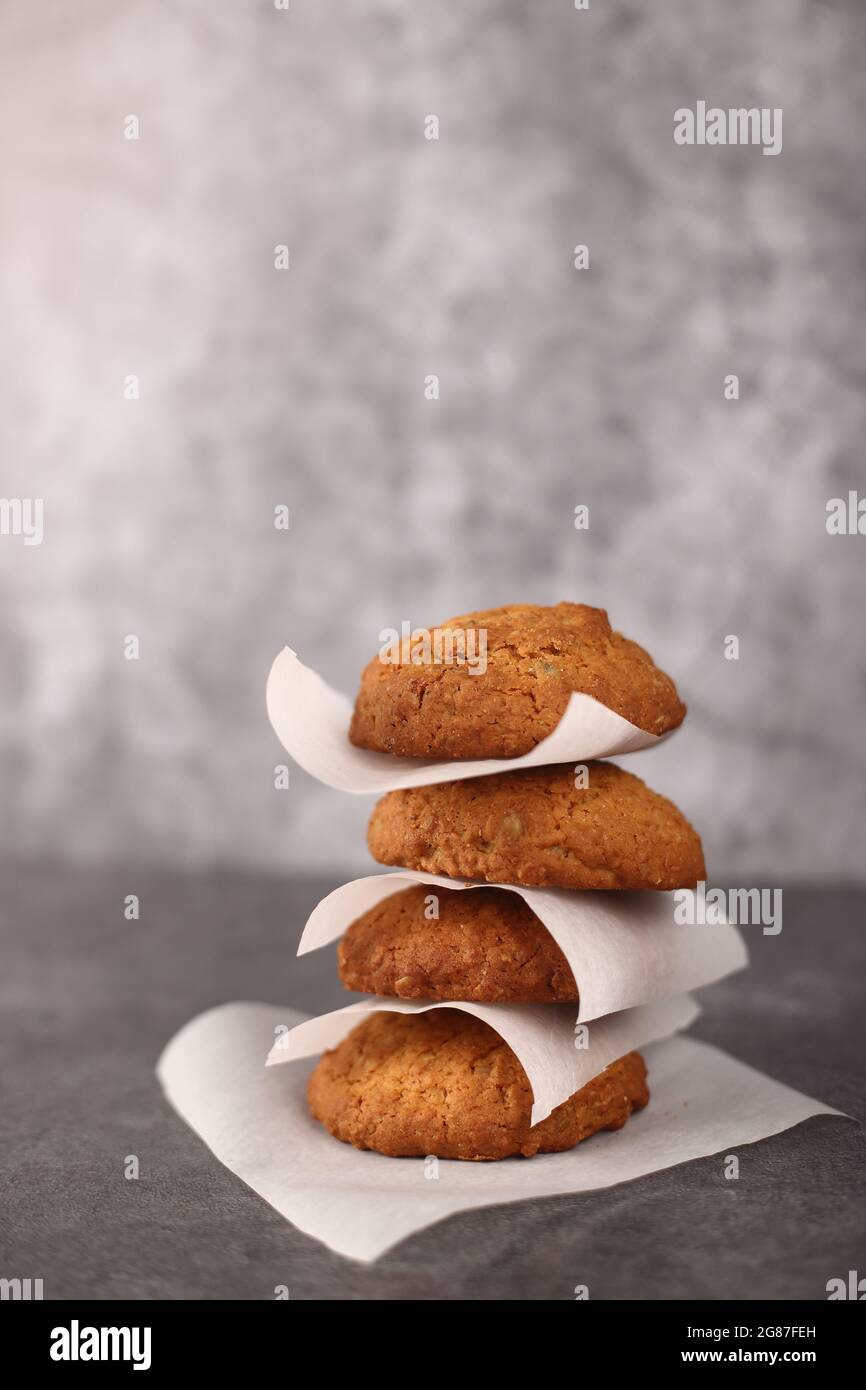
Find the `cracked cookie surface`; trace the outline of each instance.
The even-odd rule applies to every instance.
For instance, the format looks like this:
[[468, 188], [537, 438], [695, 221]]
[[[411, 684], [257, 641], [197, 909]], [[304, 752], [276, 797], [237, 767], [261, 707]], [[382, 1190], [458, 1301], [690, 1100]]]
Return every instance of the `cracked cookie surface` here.
[[[451, 890], [423, 883], [394, 894], [364, 913], [348, 929], [338, 945], [338, 968], [341, 981], [349, 990], [408, 999], [465, 1000], [484, 1002], [578, 1002], [578, 992], [572, 972], [559, 946], [519, 894], [496, 888]], [[432, 915], [434, 902], [438, 917]]]
[[635, 1110], [643, 1108], [649, 1100], [645, 1064], [639, 1053], [631, 1052], [614, 1062], [535, 1126], [531, 1125], [532, 1092], [518, 1058], [494, 1029], [463, 1010], [436, 1009], [418, 1014], [378, 1013], [366, 1018], [335, 1049], [323, 1055], [307, 1083], [310, 1112], [335, 1137], [360, 1149], [370, 1149], [389, 1156], [424, 1156], [481, 1161], [567, 1150], [600, 1130], [621, 1128]]
[[707, 875], [699, 835], [673, 803], [650, 790], [639, 778], [606, 761], [587, 763], [588, 787], [577, 788], [572, 765], [554, 765], [389, 792], [376, 803], [368, 827], [368, 846], [373, 857], [381, 863], [449, 877], [567, 889], [689, 889]]
[[457, 634], [460, 642], [472, 628], [486, 633], [486, 669], [473, 675], [470, 664], [424, 661], [414, 664], [408, 646], [399, 662], [384, 662], [378, 654], [364, 669], [350, 727], [349, 740], [359, 747], [404, 756], [459, 759], [516, 757], [528, 752], [557, 726], [572, 692], [588, 694], [641, 729], [659, 736], [681, 724], [687, 712], [670, 677], [658, 668], [644, 649], [611, 628], [606, 611], [580, 604], [562, 603], [553, 606], [515, 605], [458, 616], [438, 625], [431, 633]]

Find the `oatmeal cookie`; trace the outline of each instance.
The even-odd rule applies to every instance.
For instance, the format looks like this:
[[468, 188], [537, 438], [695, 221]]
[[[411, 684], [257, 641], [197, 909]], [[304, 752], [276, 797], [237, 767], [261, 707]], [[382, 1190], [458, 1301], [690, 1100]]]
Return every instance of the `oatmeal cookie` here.
[[333, 1136], [360, 1149], [370, 1149], [389, 1156], [428, 1156], [479, 1161], [566, 1150], [600, 1130], [622, 1128], [633, 1112], [647, 1105], [646, 1067], [639, 1053], [631, 1052], [610, 1065], [534, 1127], [531, 1123], [532, 1092], [526, 1075], [515, 1054], [492, 1027], [461, 1010], [436, 1009], [418, 1014], [377, 1013], [365, 1019], [333, 1050], [324, 1055], [309, 1078], [308, 1099], [312, 1114]]

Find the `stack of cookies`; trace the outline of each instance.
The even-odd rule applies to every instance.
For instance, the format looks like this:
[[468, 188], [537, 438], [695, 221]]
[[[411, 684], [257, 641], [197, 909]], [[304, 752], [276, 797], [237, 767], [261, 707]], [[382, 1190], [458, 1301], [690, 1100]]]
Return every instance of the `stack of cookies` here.
[[[564, 889], [653, 891], [692, 888], [706, 873], [697, 832], [673, 804], [610, 761], [520, 769], [390, 792], [375, 806], [368, 829], [369, 850], [379, 863], [486, 886], [450, 889], [419, 884], [388, 897], [352, 923], [339, 945], [339, 975], [347, 988], [402, 1000], [577, 1006], [578, 986], [563, 952], [521, 896], [500, 885]], [[337, 1139], [385, 1154], [483, 1160], [566, 1150], [599, 1130], [619, 1128], [649, 1100], [646, 1065], [637, 1051], [620, 1057], [536, 1125], [531, 1124], [532, 1092], [523, 1067], [498, 1032], [473, 1013], [440, 1007], [418, 1013], [373, 1012], [319, 1062], [309, 1081], [308, 1099], [313, 1114]], [[349, 735], [353, 745], [397, 756], [447, 760], [508, 759], [528, 753], [557, 726], [574, 692], [589, 695], [647, 733], [661, 735], [679, 726], [686, 712], [673, 683], [642, 648], [612, 630], [603, 610], [563, 602], [551, 608], [522, 605], [455, 617], [433, 632], [485, 634], [486, 668], [473, 675], [464, 665], [413, 661], [411, 646], [398, 661], [374, 658], [364, 672]]]

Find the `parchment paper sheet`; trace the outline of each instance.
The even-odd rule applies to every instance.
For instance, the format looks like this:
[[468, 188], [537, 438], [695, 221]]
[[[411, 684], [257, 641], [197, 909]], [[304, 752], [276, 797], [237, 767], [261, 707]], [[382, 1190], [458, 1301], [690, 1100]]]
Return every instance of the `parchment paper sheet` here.
[[274, 659], [267, 682], [266, 699], [269, 719], [284, 748], [302, 768], [323, 783], [348, 793], [367, 794], [555, 763], [578, 763], [630, 752], [657, 744], [661, 739], [633, 725], [588, 695], [574, 693], [557, 728], [528, 754], [514, 759], [486, 759], [462, 762], [403, 758], [356, 748], [347, 741], [353, 702], [327, 685], [319, 675], [303, 664], [288, 646]]
[[170, 1103], [222, 1162], [299, 1229], [341, 1254], [370, 1262], [405, 1237], [458, 1211], [519, 1200], [603, 1188], [709, 1154], [726, 1153], [793, 1126], [812, 1115], [839, 1113], [747, 1067], [714, 1047], [680, 1036], [650, 1046], [644, 1053], [649, 1067], [650, 1104], [620, 1131], [595, 1135], [570, 1152], [490, 1163], [396, 1159], [355, 1150], [333, 1139], [307, 1112], [304, 1091], [311, 1063], [265, 1068], [261, 1060], [278, 1027], [297, 1024], [303, 1015], [265, 1004], [233, 1003], [205, 1012], [186, 1025], [164, 1049], [157, 1072]]
[[[555, 939], [572, 969], [580, 995], [578, 1018], [583, 1021], [701, 987], [744, 967], [749, 956], [738, 928], [728, 923], [718, 926], [676, 923], [674, 894], [663, 892], [569, 892], [552, 889], [533, 889], [512, 885], [495, 885], [519, 894]], [[401, 869], [398, 873], [374, 875], [346, 883], [323, 899], [310, 914], [298, 948], [299, 956], [337, 939], [357, 917], [389, 896], [418, 883], [455, 890], [486, 886]], [[429, 929], [435, 933], [438, 923], [431, 919]]]
[[594, 1021], [582, 1030], [582, 1046], [576, 1046], [574, 1006], [566, 1005], [411, 1001], [375, 997], [350, 1004], [346, 1008], [306, 1020], [291, 1030], [282, 1030], [267, 1056], [268, 1067], [314, 1056], [339, 1044], [366, 1015], [376, 1012], [420, 1013], [439, 1008], [452, 1008], [471, 1013], [495, 1029], [505, 1040], [523, 1066], [533, 1092], [532, 1123], [537, 1124], [612, 1062], [634, 1049], [688, 1027], [699, 1014], [698, 1006], [690, 996], [685, 995], [620, 1012]]

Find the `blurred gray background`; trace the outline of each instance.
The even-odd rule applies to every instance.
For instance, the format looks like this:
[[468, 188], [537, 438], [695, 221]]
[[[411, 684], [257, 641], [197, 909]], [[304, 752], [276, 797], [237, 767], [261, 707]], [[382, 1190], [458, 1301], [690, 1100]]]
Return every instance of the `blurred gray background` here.
[[[350, 694], [383, 626], [429, 625], [478, 606], [570, 599], [601, 605], [677, 679], [691, 713], [676, 739], [628, 764], [685, 808], [703, 834], [712, 876], [862, 880], [866, 806], [864, 538], [827, 536], [826, 499], [865, 486], [864, 5], [814, 0], [595, 0], [580, 14], [569, 0], [293, 0], [287, 14], [269, 0], [12, 4], [0, 3], [2, 199], [0, 493], [45, 498], [44, 544], [1, 538], [2, 838], [5, 851], [91, 862], [302, 869], [364, 867], [367, 800], [340, 795], [295, 772], [288, 793], [272, 787], [280, 750], [264, 715], [265, 672], [284, 643]], [[697, 102], [784, 108], [784, 152], [674, 146], [673, 111]], [[274, 531], [273, 507], [291, 507], [291, 531]], [[589, 244], [590, 270], [573, 269], [574, 244]], [[590, 531], [573, 530], [576, 504], [590, 505]], [[741, 400], [723, 399], [723, 378], [740, 375]], [[277, 243], [290, 246], [290, 271], [273, 269]], [[426, 374], [440, 375], [441, 399], [424, 400]], [[723, 659], [725, 635], [740, 637], [740, 661]], [[141, 400], [123, 399], [127, 374], [140, 376]], [[124, 660], [123, 638], [140, 637], [140, 661]], [[440, 141], [424, 140], [426, 115], [439, 115]], [[126, 115], [140, 117], [140, 140], [123, 139]]]

